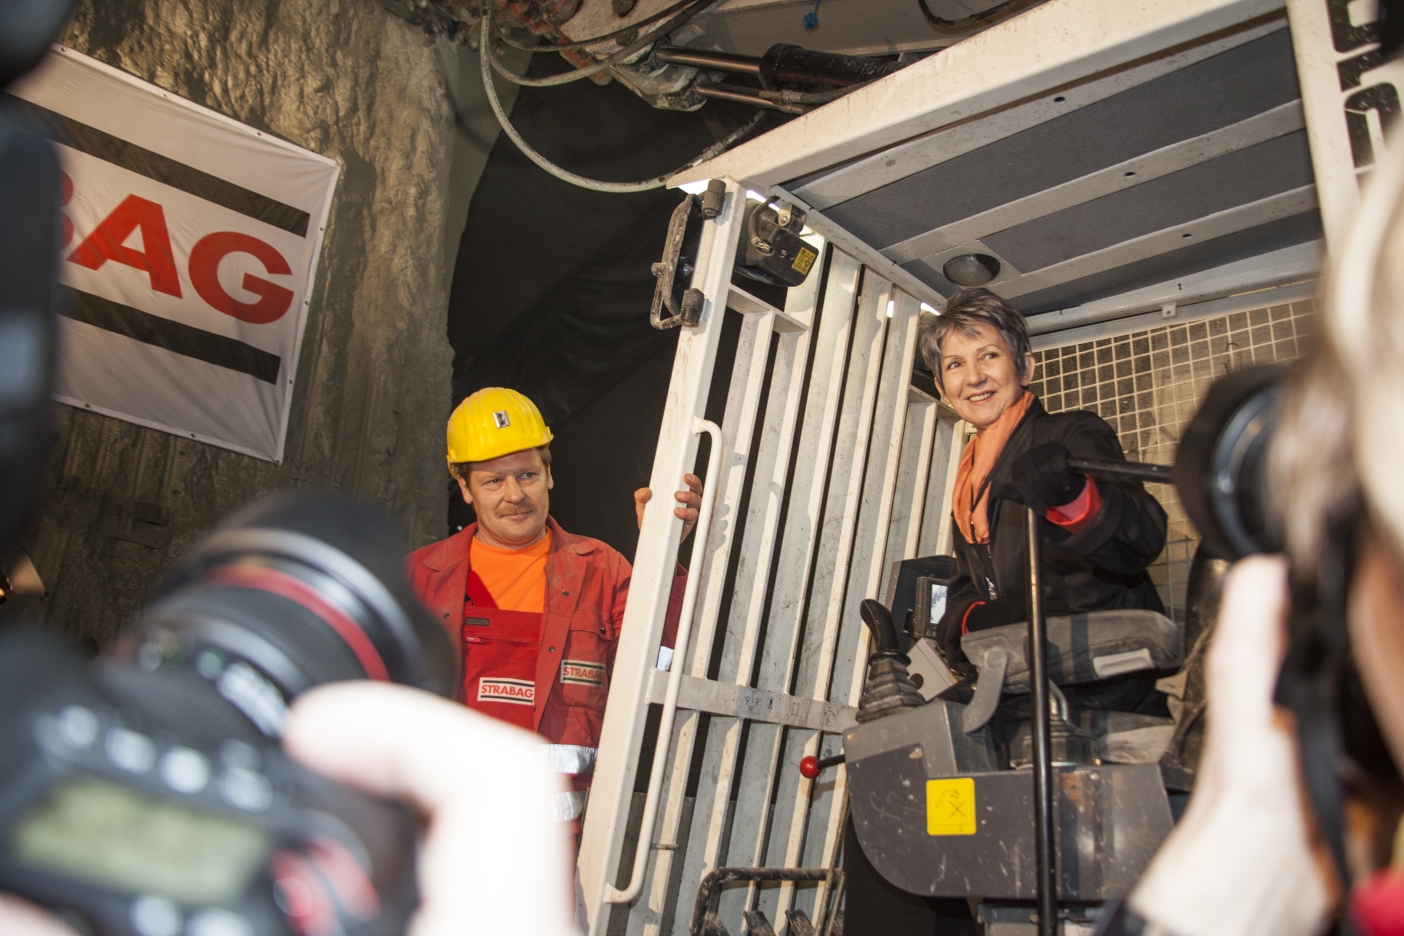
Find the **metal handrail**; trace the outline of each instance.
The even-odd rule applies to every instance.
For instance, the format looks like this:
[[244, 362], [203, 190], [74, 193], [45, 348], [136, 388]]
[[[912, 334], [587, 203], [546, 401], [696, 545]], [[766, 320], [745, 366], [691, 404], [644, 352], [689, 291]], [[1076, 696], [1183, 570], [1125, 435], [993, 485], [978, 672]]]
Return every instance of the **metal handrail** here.
[[719, 483], [719, 466], [722, 448], [721, 430], [714, 422], [699, 418], [694, 421], [694, 434], [707, 433], [711, 440], [705, 487], [698, 521], [673, 655], [669, 668], [669, 679], [653, 759], [630, 883], [623, 891], [611, 885], [606, 887], [605, 902], [612, 904], [630, 903], [637, 898], [643, 886], [647, 861], [652, 849], [652, 841], [662, 789], [662, 777], [669, 754], [683, 672], [683, 662], [687, 651], [701, 577], [703, 552], [708, 538], [711, 517]]

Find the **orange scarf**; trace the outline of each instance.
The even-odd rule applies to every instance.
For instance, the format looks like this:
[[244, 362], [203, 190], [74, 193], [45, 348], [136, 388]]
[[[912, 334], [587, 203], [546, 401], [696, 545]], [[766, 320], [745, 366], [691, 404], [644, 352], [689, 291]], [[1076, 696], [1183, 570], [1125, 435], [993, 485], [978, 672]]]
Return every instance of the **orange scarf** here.
[[959, 466], [952, 498], [952, 510], [956, 524], [968, 543], [988, 543], [990, 536], [987, 510], [989, 495], [985, 483], [1008, 440], [1035, 399], [1035, 395], [1027, 391], [994, 422], [968, 443]]

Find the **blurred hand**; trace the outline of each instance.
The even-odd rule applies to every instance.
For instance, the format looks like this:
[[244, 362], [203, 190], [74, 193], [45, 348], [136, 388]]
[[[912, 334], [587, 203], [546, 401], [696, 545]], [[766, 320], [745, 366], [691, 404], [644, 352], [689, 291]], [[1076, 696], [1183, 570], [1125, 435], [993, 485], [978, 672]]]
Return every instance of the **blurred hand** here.
[[577, 936], [573, 924], [573, 872], [567, 826], [556, 819], [556, 797], [565, 789], [560, 776], [547, 772], [538, 737], [428, 693], [396, 685], [366, 681], [334, 684], [313, 689], [296, 700], [285, 728], [284, 745], [290, 755], [312, 769], [373, 794], [398, 798], [419, 808], [429, 819], [418, 867], [421, 902], [407, 936], [463, 936], [517, 932], [557, 936]]
[[0, 932], [10, 936], [78, 936], [75, 932], [52, 915], [20, 899], [0, 892]]
[[[674, 515], [684, 521], [681, 539], [685, 540], [691, 533], [699, 518], [703, 488], [700, 478], [694, 474], [689, 473], [684, 475], [684, 481], [689, 490], [675, 492], [675, 499], [680, 506], [675, 507]], [[636, 490], [634, 494], [638, 526], [641, 530], [646, 505], [650, 502], [652, 496], [651, 489], [645, 487]]]
[[[572, 923], [573, 881], [567, 826], [556, 819], [556, 798], [564, 788], [559, 775], [547, 772], [538, 737], [419, 690], [367, 681], [333, 684], [311, 690], [296, 700], [285, 728], [284, 745], [291, 757], [327, 776], [373, 794], [400, 799], [418, 808], [429, 819], [418, 867], [421, 904], [409, 926], [408, 936], [464, 936], [517, 932], [554, 936], [579, 936]], [[0, 894], [0, 932], [8, 936], [77, 936], [57, 918], [9, 895]]]
[[1305, 790], [1292, 715], [1273, 704], [1274, 687], [1286, 648], [1287, 565], [1280, 557], [1250, 557], [1230, 570], [1206, 663], [1207, 732], [1195, 788], [1184, 815], [1130, 896], [1130, 907], [1151, 922], [1179, 936], [1311, 936], [1324, 930], [1340, 893], [1329, 854], [1317, 837]]

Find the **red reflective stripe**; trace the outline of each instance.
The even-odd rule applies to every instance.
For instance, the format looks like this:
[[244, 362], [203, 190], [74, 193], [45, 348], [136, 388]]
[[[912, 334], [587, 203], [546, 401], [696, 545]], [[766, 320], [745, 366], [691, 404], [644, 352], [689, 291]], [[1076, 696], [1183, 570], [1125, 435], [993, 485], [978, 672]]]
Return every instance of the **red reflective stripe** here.
[[359, 625], [342, 611], [324, 600], [313, 588], [295, 577], [277, 570], [261, 567], [238, 566], [221, 568], [210, 577], [211, 583], [260, 590], [284, 597], [312, 611], [337, 633], [352, 651], [371, 680], [390, 681], [387, 668], [377, 649]]
[[1098, 487], [1092, 479], [1088, 478], [1082, 491], [1077, 498], [1068, 504], [1048, 509], [1045, 514], [1046, 519], [1072, 533], [1076, 533], [1087, 525], [1096, 515], [1100, 509], [1102, 501]]
[[977, 607], [985, 605], [987, 602], [980, 601], [971, 604], [967, 609], [962, 618], [961, 627], [961, 634], [969, 634], [968, 625], [968, 618], [971, 612]]

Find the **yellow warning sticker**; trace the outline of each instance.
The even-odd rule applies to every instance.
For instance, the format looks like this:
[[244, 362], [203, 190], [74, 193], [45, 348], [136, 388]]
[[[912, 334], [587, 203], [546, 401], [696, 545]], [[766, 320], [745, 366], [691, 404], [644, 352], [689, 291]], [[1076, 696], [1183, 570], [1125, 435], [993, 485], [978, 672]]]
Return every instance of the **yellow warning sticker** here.
[[813, 263], [817, 256], [816, 252], [802, 247], [797, 253], [791, 267], [802, 274], [807, 274], [811, 268]]
[[973, 778], [927, 780], [927, 831], [930, 836], [951, 835], [974, 835], [977, 829], [975, 786]]

